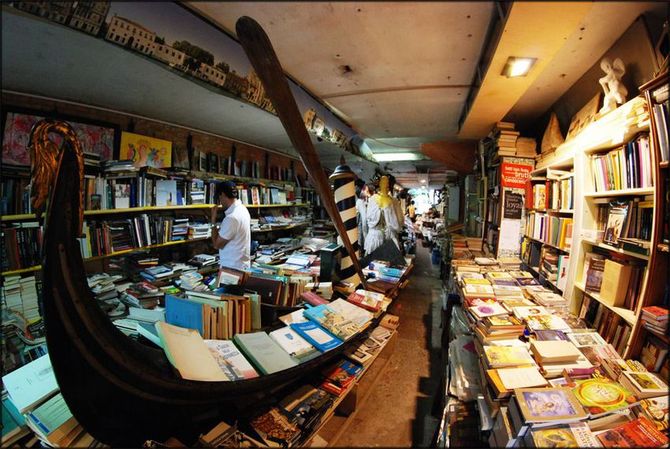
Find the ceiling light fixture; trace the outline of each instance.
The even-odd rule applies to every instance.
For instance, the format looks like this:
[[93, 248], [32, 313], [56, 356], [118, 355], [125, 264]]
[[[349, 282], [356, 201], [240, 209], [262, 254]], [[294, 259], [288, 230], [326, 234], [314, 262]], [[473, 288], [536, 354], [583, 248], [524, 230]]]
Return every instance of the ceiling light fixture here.
[[530, 70], [537, 60], [537, 58], [519, 57], [509, 57], [502, 71], [502, 75], [509, 78], [526, 76]]
[[416, 153], [406, 152], [401, 152], [395, 153], [392, 152], [388, 153], [377, 153], [372, 156], [379, 162], [402, 161], [412, 161], [421, 159], [421, 155]]
[[425, 179], [421, 179], [420, 182], [422, 183], [426, 183], [426, 180]]

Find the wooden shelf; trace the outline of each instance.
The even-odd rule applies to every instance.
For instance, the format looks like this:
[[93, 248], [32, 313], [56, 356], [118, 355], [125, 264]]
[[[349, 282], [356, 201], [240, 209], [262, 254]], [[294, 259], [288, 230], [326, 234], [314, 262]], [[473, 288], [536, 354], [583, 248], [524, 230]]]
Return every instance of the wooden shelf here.
[[[89, 210], [84, 211], [84, 216], [112, 215], [117, 214], [142, 213], [148, 213], [172, 211], [182, 211], [207, 210], [216, 207], [221, 208], [221, 205], [209, 204], [198, 204], [194, 205], [157, 206], [111, 209]], [[250, 209], [275, 208], [300, 207], [309, 207], [310, 203], [285, 203], [281, 204], [259, 205], [244, 205]], [[6, 215], [1, 218], [2, 222], [16, 221], [35, 220], [36, 218], [35, 214], [19, 214], [15, 215]]]
[[648, 195], [654, 194], [655, 190], [652, 186], [648, 188], [642, 188], [619, 190], [612, 190], [600, 192], [590, 192], [584, 193], [584, 197], [594, 198], [598, 198], [616, 196]]
[[670, 163], [670, 161], [661, 161], [663, 162], [659, 162], [659, 164], [660, 168], [665, 169], [667, 169], [669, 167]]
[[549, 243], [531, 237], [526, 235], [524, 235], [524, 237], [534, 242], [539, 243], [543, 245], [545, 245], [562, 252], [565, 253], [569, 254], [570, 253], [570, 249], [565, 249], [561, 248]]
[[19, 275], [41, 270], [41, 265], [37, 265], [30, 267], [21, 269], [13, 270], [6, 271], [1, 273], [1, 276], [5, 277], [6, 276]]
[[571, 209], [548, 209], [547, 212], [549, 213], [568, 214], [573, 214], [575, 210]]
[[306, 222], [303, 222], [305, 223], [300, 223], [288, 225], [287, 226], [275, 227], [267, 229], [251, 230], [252, 234], [255, 233], [264, 233], [268, 232], [288, 230], [308, 225], [310, 223]]
[[285, 204], [281, 204], [259, 205], [244, 205], [248, 208], [259, 208], [257, 209], [266, 208], [276, 208], [297, 207], [307, 207], [311, 205], [308, 203], [286, 203]]
[[649, 261], [649, 256], [648, 256], [634, 252], [624, 250], [601, 242], [597, 242], [592, 240], [586, 239], [582, 239], [583, 242], [591, 245], [597, 247], [628, 256], [637, 258], [642, 260]]
[[618, 315], [622, 317], [625, 321], [631, 325], [635, 325], [637, 320], [634, 311], [627, 309], [619, 307], [615, 307], [608, 304], [602, 300], [598, 294], [586, 291], [585, 284], [575, 283], [575, 287], [576, 287], [585, 294], [594, 299]]
[[[196, 239], [190, 239], [175, 241], [135, 248], [132, 248], [127, 250], [117, 251], [107, 254], [85, 258], [84, 261], [87, 262], [101, 260], [107, 258], [130, 254], [143, 251], [162, 248], [184, 244], [209, 240], [209, 238], [198, 238]], [[1, 273], [2, 276], [16, 275], [41, 270], [41, 265], [37, 265], [35, 266], [17, 270], [12, 270]]]

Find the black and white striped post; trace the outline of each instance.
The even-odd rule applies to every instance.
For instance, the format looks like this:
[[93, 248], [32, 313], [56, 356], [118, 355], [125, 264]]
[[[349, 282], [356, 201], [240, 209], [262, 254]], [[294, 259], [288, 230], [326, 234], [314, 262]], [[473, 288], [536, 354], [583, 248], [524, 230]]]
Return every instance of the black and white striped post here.
[[[334, 196], [338, 211], [344, 224], [347, 234], [356, 254], [355, 257], [359, 257], [360, 253], [358, 241], [358, 229], [356, 209], [355, 182], [356, 176], [342, 157], [338, 166], [329, 178], [333, 182]], [[342, 256], [338, 273], [340, 280], [353, 285], [357, 288], [361, 285], [361, 280], [346, 249], [342, 246]], [[342, 243], [338, 235], [338, 243]]]

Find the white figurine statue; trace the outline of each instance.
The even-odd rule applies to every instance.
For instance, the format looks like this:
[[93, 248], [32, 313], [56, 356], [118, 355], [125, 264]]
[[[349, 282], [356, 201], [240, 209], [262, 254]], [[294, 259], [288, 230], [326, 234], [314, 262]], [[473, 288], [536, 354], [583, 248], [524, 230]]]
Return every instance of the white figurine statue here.
[[379, 190], [368, 201], [366, 215], [366, 219], [368, 226], [368, 231], [366, 235], [364, 244], [365, 254], [369, 254], [382, 245], [385, 240], [392, 240], [399, 249], [400, 245], [397, 237], [401, 229], [401, 226], [397, 219], [397, 215], [393, 204], [393, 200], [388, 191], [388, 177], [382, 176], [379, 182]]
[[603, 106], [599, 112], [603, 114], [615, 109], [617, 104], [622, 104], [626, 102], [627, 90], [621, 81], [621, 77], [625, 74], [625, 66], [622, 60], [618, 58], [611, 63], [608, 58], [603, 58], [601, 62], [601, 69], [607, 74], [598, 80], [604, 91], [604, 95]]

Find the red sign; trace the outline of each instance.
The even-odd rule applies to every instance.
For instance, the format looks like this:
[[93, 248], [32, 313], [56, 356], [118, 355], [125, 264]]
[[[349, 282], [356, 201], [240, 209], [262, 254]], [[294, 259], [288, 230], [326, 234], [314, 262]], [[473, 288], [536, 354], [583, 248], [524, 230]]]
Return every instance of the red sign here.
[[533, 168], [531, 165], [516, 164], [510, 163], [501, 163], [501, 183], [503, 187], [517, 188], [524, 189], [526, 188], [531, 176], [531, 172]]

